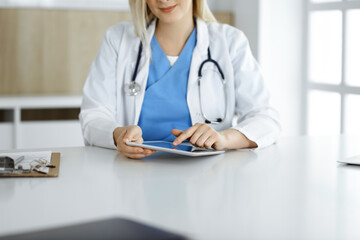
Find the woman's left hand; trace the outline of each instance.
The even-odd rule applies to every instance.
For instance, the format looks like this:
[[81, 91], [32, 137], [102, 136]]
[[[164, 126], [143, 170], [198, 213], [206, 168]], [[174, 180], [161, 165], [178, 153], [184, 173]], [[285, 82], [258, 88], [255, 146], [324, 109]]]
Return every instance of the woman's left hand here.
[[185, 131], [183, 131], [176, 129], [172, 129], [172, 134], [178, 137], [174, 140], [173, 145], [176, 146], [187, 139], [195, 146], [209, 148], [207, 149], [213, 148], [216, 150], [230, 149], [253, 148], [259, 147], [256, 143], [247, 138], [243, 133], [238, 130], [231, 128], [218, 132], [208, 125], [206, 124], [197, 123]]
[[174, 141], [173, 144], [175, 147], [188, 138], [190, 143], [198, 147], [204, 147], [208, 149], [213, 148], [216, 150], [221, 150], [225, 149], [226, 145], [226, 139], [224, 135], [218, 132], [207, 124], [197, 123], [196, 124], [184, 131], [176, 129], [172, 129], [172, 134], [177, 137]]

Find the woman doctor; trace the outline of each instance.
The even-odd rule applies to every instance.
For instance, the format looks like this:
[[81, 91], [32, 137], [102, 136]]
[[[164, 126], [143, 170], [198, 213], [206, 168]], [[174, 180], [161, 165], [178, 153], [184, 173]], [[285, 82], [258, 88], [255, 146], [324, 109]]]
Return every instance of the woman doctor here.
[[[129, 0], [133, 19], [133, 23], [120, 23], [108, 29], [103, 40], [100, 50], [93, 63], [84, 87], [80, 119], [86, 144], [116, 149], [128, 158], [142, 158], [152, 154], [156, 151], [126, 145], [126, 141], [142, 142], [146, 140], [161, 140], [172, 141], [175, 146], [186, 140], [197, 146], [217, 149], [261, 148], [276, 142], [280, 129], [276, 111], [269, 104], [269, 94], [266, 88], [258, 65], [251, 53], [247, 39], [241, 31], [228, 25], [217, 23], [209, 9], [205, 0]], [[237, 125], [232, 125], [234, 116], [237, 116]]]

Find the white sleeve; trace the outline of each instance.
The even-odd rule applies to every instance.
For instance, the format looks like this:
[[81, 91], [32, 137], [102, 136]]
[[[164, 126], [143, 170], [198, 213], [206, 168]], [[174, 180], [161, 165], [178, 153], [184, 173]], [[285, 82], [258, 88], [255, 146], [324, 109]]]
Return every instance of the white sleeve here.
[[258, 64], [254, 58], [251, 52], [248, 41], [244, 34], [240, 31], [237, 31], [239, 37], [233, 40], [237, 43], [233, 43], [234, 48], [231, 52], [234, 71], [235, 91], [236, 104], [235, 109], [238, 118], [237, 125], [233, 127], [242, 133], [249, 139], [253, 141], [261, 148], [271, 145], [276, 141], [280, 134], [280, 126], [278, 113], [269, 103], [270, 97], [268, 89], [266, 87], [261, 71]]
[[80, 115], [79, 116], [82, 128], [85, 145], [93, 145], [102, 147], [115, 149], [113, 134], [114, 129], [118, 126], [116, 122], [116, 70], [119, 38], [114, 35], [115, 31], [110, 28], [106, 33], [103, 39], [101, 47], [95, 59], [92, 64], [83, 89], [83, 98]]

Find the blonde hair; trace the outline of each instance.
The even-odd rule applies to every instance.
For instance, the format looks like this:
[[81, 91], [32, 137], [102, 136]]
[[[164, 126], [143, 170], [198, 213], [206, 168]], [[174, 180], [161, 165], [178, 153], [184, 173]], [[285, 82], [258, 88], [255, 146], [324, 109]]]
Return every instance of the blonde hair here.
[[[136, 35], [140, 38], [144, 47], [149, 47], [150, 43], [147, 33], [147, 26], [155, 17], [153, 13], [152, 13], [147, 5], [146, 0], [129, 0], [129, 2], [131, 13]], [[194, 17], [202, 19], [203, 21], [212, 22], [216, 22], [216, 19], [209, 8], [206, 0], [193, 0], [193, 13]]]

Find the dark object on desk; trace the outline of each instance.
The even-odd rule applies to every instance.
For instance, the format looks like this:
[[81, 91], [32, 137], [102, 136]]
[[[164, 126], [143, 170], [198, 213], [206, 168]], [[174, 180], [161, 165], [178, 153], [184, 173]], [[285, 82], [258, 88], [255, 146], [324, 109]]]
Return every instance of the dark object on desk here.
[[3, 237], [0, 240], [28, 240], [32, 239], [43, 240], [53, 240], [76, 239], [99, 239], [140, 240], [148, 239], [151, 240], [185, 240], [185, 237], [156, 228], [133, 221], [121, 218], [110, 219], [104, 220], [81, 224], [65, 227], [41, 231], [18, 235]]
[[339, 163], [342, 163], [352, 165], [360, 165], [360, 155], [356, 155], [356, 156], [349, 157], [341, 160], [338, 160]]
[[0, 159], [0, 171], [8, 171], [13, 170], [15, 166], [14, 164], [14, 160], [12, 158], [5, 156], [1, 156]]

